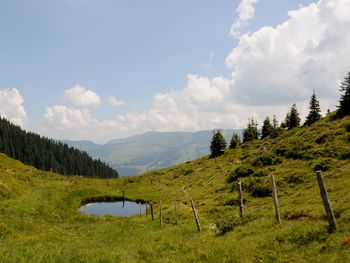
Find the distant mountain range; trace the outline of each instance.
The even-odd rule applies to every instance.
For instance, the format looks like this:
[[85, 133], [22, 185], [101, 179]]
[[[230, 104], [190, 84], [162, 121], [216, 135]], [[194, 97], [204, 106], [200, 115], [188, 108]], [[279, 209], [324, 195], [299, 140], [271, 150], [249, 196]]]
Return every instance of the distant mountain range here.
[[[120, 176], [134, 175], [145, 172], [166, 167], [193, 160], [206, 155], [210, 154], [210, 142], [212, 137], [213, 131], [200, 131], [196, 132], [148, 132], [143, 134], [130, 137], [123, 139], [118, 139], [110, 141], [105, 144], [96, 144], [90, 141], [70, 141], [68, 140], [62, 141], [68, 145], [87, 152], [94, 158], [99, 158], [117, 170]], [[221, 130], [229, 146], [233, 131], [241, 136], [242, 130]]]

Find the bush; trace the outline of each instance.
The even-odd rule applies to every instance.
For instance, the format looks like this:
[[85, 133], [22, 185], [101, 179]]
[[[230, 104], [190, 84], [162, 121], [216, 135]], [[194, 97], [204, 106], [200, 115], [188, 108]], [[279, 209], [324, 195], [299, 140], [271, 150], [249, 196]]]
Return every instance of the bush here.
[[289, 184], [300, 184], [304, 182], [304, 178], [302, 176], [293, 174], [287, 177], [285, 177], [285, 182]]
[[277, 155], [282, 156], [289, 158], [296, 159], [312, 159], [312, 155], [308, 152], [308, 150], [313, 148], [313, 146], [302, 137], [297, 137], [299, 138], [293, 138], [286, 142], [277, 149], [275, 151]]
[[283, 219], [290, 220], [295, 220], [299, 219], [303, 217], [309, 217], [309, 213], [306, 211], [302, 210], [300, 211], [296, 211], [290, 212], [292, 211], [287, 211], [285, 212], [283, 217], [285, 218]]
[[241, 166], [237, 168], [229, 175], [229, 176], [227, 181], [231, 183], [232, 182], [236, 181], [238, 178], [242, 177], [246, 177], [254, 175], [255, 171], [256, 172], [254, 168], [250, 166]]
[[261, 178], [253, 177], [255, 178], [250, 178], [244, 182], [243, 187], [243, 189], [245, 189], [251, 193], [253, 197], [266, 197], [271, 196], [272, 191], [270, 182], [267, 180], [262, 180]]
[[[236, 197], [236, 199], [234, 198], [230, 199], [229, 199], [224, 202], [224, 205], [227, 206], [232, 206], [239, 205], [239, 201]], [[247, 202], [246, 201], [246, 199], [243, 199], [243, 203]]]
[[241, 166], [237, 168], [229, 175], [229, 176], [227, 180], [230, 183], [238, 180], [238, 178], [242, 178], [251, 176], [254, 177], [259, 177], [266, 176], [266, 171], [262, 170], [258, 170], [255, 168], [251, 166]]
[[334, 135], [332, 134], [326, 133], [324, 133], [320, 135], [316, 138], [315, 142], [318, 144], [324, 144], [326, 142], [334, 139]]
[[346, 123], [344, 126], [344, 127], [348, 133], [349, 131], [350, 133], [350, 123]]
[[326, 171], [331, 170], [334, 165], [334, 161], [331, 159], [322, 159], [322, 160], [315, 164], [313, 170], [316, 171]]
[[282, 158], [277, 156], [268, 155], [264, 155], [259, 157], [253, 162], [254, 167], [255, 166], [262, 166], [275, 165], [281, 163], [282, 163]]
[[254, 215], [246, 215], [243, 217], [237, 217], [231, 218], [233, 217], [225, 218], [221, 218], [216, 222], [215, 223], [219, 235], [223, 235], [227, 233], [228, 232], [232, 231], [235, 227], [244, 225], [258, 218]]

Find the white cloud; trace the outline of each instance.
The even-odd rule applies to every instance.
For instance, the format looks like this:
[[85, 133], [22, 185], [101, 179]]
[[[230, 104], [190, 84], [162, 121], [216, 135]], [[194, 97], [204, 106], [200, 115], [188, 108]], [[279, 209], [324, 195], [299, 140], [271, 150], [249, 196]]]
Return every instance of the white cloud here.
[[56, 105], [54, 106], [46, 108], [44, 116], [45, 120], [48, 124], [56, 129], [61, 130], [72, 128], [82, 128], [90, 123], [91, 119], [90, 115], [88, 111], [64, 106], [60, 105]]
[[322, 0], [318, 2], [289, 13], [289, 19], [276, 27], [264, 27], [250, 35], [243, 35], [240, 39], [238, 46], [233, 49], [227, 59], [227, 64], [232, 70], [232, 78], [233, 84], [232, 97], [246, 105], [259, 105], [284, 104], [294, 102], [303, 101], [310, 96], [313, 88], [321, 98], [335, 100], [338, 95], [337, 82], [342, 79], [349, 66], [350, 56], [348, 49], [350, 45], [350, 35], [346, 33], [350, 27], [350, 9], [349, 0]]
[[100, 98], [96, 93], [91, 90], [87, 90], [86, 88], [79, 85], [75, 85], [75, 86], [71, 88], [66, 90], [64, 93], [64, 98], [68, 100], [75, 106], [89, 106], [98, 105], [100, 102]]
[[107, 100], [108, 100], [109, 104], [115, 107], [117, 107], [125, 105], [125, 102], [113, 96], [109, 96]]
[[258, 1], [259, 0], [241, 0], [241, 1], [237, 9], [236, 10], [237, 15], [238, 13], [238, 18], [234, 23], [231, 28], [231, 35], [235, 37], [240, 37], [242, 33], [240, 32], [241, 30], [242, 29], [248, 25], [249, 20], [253, 19], [255, 15], [255, 6]]
[[18, 125], [24, 125], [27, 121], [27, 116], [26, 112], [24, 108], [24, 101], [18, 90], [15, 88], [9, 88], [4, 90], [0, 90], [0, 115], [5, 118]]
[[[321, 106], [324, 112], [328, 107], [333, 110], [339, 97], [338, 84], [343, 78], [349, 69], [350, 53], [347, 49], [350, 45], [350, 34], [346, 34], [350, 26], [350, 0], [321, 0], [317, 2], [290, 12], [288, 20], [275, 27], [264, 27], [249, 35], [245, 34], [240, 37], [239, 43], [228, 56], [226, 61], [227, 65], [232, 71], [232, 77], [228, 78], [221, 77], [211, 78], [191, 74], [187, 75], [187, 85], [182, 89], [161, 93], [154, 95], [152, 105], [148, 110], [120, 115], [108, 120], [99, 120], [92, 118], [87, 110], [84, 111], [72, 108], [48, 108], [45, 116], [48, 122], [55, 123], [62, 129], [57, 134], [62, 138], [66, 133], [70, 138], [81, 139], [93, 139], [101, 142], [109, 139], [137, 134], [150, 130], [166, 131], [181, 130], [197, 130], [219, 128], [240, 128], [245, 127], [249, 117], [254, 117], [261, 125], [264, 118], [276, 114], [278, 120], [282, 121], [293, 103], [297, 103], [297, 108], [303, 117], [308, 112], [308, 102], [314, 88], [321, 102]], [[248, 21], [254, 13], [243, 11], [241, 21]], [[256, 4], [256, 0], [244, 3]], [[47, 130], [52, 134], [58, 130]]]

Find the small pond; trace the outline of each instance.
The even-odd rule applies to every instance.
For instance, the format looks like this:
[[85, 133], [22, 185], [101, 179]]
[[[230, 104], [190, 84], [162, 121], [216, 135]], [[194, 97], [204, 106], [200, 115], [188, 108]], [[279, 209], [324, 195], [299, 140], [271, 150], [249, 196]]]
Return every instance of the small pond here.
[[99, 202], [89, 203], [80, 207], [79, 211], [86, 214], [95, 215], [107, 215], [124, 216], [124, 217], [128, 216], [144, 214], [146, 210], [146, 205], [130, 201], [118, 201], [116, 202]]

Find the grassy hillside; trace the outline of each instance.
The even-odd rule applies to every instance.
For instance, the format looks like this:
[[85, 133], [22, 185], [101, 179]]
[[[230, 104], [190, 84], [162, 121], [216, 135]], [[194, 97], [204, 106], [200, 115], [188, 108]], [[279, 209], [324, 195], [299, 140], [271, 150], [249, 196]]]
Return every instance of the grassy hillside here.
[[[310, 127], [296, 129], [283, 133], [277, 140], [267, 139], [247, 144], [235, 150], [227, 150], [224, 156], [214, 159], [205, 158], [139, 176], [110, 180], [87, 179], [76, 177], [65, 177], [37, 170], [0, 155], [0, 262], [350, 262], [350, 176], [350, 117], [337, 121], [322, 120]], [[89, 198], [120, 197], [123, 189], [128, 198], [149, 200], [157, 211], [159, 199], [164, 203], [164, 226], [160, 228], [158, 222], [158, 211], [154, 223], [146, 216], [136, 216], [129, 218], [106, 216], [99, 217], [80, 214], [78, 210], [80, 203]], [[314, 172], [317, 168], [322, 169], [337, 220], [338, 230], [330, 235], [327, 231], [327, 223]], [[275, 222], [270, 187], [270, 174], [275, 174], [283, 223], [279, 225]], [[245, 218], [240, 218], [237, 204], [236, 177], [242, 177], [245, 205]], [[203, 232], [197, 233], [189, 201], [192, 196], [197, 207]], [[174, 201], [178, 203], [179, 221], [177, 226], [174, 211]]]

